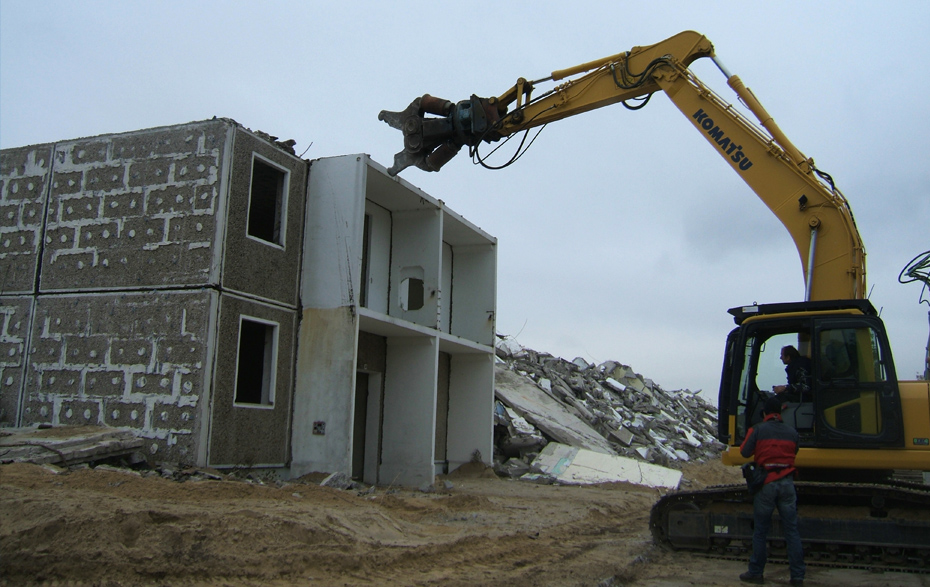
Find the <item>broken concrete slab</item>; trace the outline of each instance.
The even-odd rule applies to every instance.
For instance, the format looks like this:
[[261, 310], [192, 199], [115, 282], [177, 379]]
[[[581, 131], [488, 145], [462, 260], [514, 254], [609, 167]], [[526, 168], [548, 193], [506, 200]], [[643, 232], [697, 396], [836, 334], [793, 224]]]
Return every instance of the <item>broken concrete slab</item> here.
[[496, 371], [495, 390], [497, 397], [521, 414], [527, 420], [549, 437], [559, 442], [607, 454], [616, 454], [606, 439], [587, 423], [568, 409], [565, 404], [559, 402], [545, 392], [527, 378], [505, 368], [498, 367]]
[[566, 484], [589, 484], [619, 482], [626, 482], [655, 488], [678, 489], [682, 476], [681, 471], [641, 462], [631, 458], [605, 454], [557, 443], [550, 443], [540, 453], [533, 462], [534, 467]]
[[622, 426], [618, 429], [609, 431], [609, 438], [630, 447], [635, 437], [633, 433]]
[[321, 486], [330, 487], [342, 490], [345, 490], [351, 487], [353, 483], [350, 477], [343, 472], [337, 472], [329, 475], [322, 481], [320, 483]]
[[101, 460], [133, 453], [142, 447], [144, 440], [137, 437], [129, 430], [96, 426], [59, 426], [43, 428], [37, 427], [15, 428], [5, 428], [0, 431], [0, 463], [27, 462], [38, 464], [54, 464], [64, 466]]

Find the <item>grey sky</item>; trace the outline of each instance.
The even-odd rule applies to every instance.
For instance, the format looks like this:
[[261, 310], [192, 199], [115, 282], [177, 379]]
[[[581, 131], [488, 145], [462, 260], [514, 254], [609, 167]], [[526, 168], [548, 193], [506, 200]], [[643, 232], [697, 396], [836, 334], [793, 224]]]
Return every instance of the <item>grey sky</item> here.
[[[222, 117], [297, 142], [296, 151], [309, 159], [364, 151], [387, 167], [402, 144], [400, 134], [377, 120], [380, 109], [399, 110], [424, 92], [456, 101], [472, 95], [499, 95], [519, 77], [540, 78], [554, 70], [656, 42], [688, 28], [707, 34], [722, 61], [752, 89], [795, 144], [833, 177], [850, 202], [867, 248], [871, 297], [888, 324], [900, 377], [911, 378], [920, 369], [928, 335], [927, 306], [918, 304], [919, 285], [898, 285], [897, 274], [908, 260], [930, 247], [930, 184], [925, 141], [930, 132], [926, 103], [930, 82], [930, 2], [731, 2], [572, 2], [498, 3], [478, 11], [456, 2], [84, 2], [1, 0], [0, 5], [0, 148]], [[500, 172], [474, 167], [463, 153], [437, 175], [410, 169], [403, 176], [499, 239], [498, 330], [533, 348], [564, 357], [623, 361], [668, 389], [703, 388], [706, 397], [715, 397], [725, 336], [733, 324], [725, 309], [747, 303], [797, 300], [804, 294], [800, 262], [786, 231], [663, 95], [655, 97], [645, 109], [632, 113], [617, 105], [549, 125], [521, 161]], [[691, 68], [728, 100], [735, 101], [717, 68], [706, 59]]]

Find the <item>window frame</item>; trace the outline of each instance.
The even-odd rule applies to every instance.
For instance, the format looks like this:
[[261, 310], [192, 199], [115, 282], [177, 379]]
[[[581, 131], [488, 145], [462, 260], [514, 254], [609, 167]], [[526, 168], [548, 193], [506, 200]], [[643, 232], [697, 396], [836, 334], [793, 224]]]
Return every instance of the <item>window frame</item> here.
[[[253, 151], [251, 159], [250, 176], [245, 226], [246, 238], [270, 246], [283, 250], [286, 248], [286, 238], [288, 198], [291, 173], [289, 169], [278, 164], [257, 152]], [[278, 226], [278, 241], [265, 239], [250, 232], [250, 223], [253, 211], [253, 202], [256, 161], [281, 173], [282, 175], [279, 185], [275, 203], [276, 219]]]
[[[233, 399], [234, 407], [258, 409], [274, 409], [277, 383], [277, 366], [280, 347], [280, 323], [273, 321], [241, 313], [239, 317], [236, 341], [236, 359], [234, 372]], [[239, 401], [239, 380], [242, 345], [243, 324], [245, 321], [265, 326], [266, 338], [268, 334], [267, 328], [272, 327], [270, 353], [266, 339], [262, 361], [263, 371], [262, 381], [261, 402], [253, 402]], [[267, 375], [263, 369], [269, 369]]]

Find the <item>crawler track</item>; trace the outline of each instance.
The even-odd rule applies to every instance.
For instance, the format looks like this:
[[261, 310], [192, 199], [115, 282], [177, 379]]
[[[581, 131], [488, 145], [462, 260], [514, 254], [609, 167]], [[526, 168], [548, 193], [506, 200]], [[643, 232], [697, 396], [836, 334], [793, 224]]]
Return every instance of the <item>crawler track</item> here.
[[[930, 492], [926, 486], [899, 482], [886, 484], [824, 483], [798, 482], [796, 486], [798, 491], [799, 525], [807, 563], [831, 566], [930, 573]], [[650, 526], [655, 542], [676, 550], [688, 550], [699, 554], [724, 558], [746, 558], [751, 550], [752, 526], [752, 501], [743, 485], [708, 488], [704, 490], [672, 493], [659, 500], [651, 511]], [[777, 515], [769, 539], [769, 557], [774, 560], [787, 560], [781, 527]]]

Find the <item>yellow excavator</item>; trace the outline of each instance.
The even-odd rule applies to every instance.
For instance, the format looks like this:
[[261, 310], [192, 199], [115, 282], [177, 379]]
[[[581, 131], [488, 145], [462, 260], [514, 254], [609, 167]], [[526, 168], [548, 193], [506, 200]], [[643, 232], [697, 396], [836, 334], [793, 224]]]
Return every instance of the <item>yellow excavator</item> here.
[[[761, 403], [786, 377], [776, 369], [783, 346], [793, 346], [810, 366], [786, 400], [783, 419], [798, 430], [801, 440], [797, 457], [800, 528], [808, 562], [926, 571], [930, 565], [930, 493], [920, 474], [930, 469], [930, 381], [898, 381], [884, 325], [866, 295], [865, 251], [849, 205], [830, 177], [790, 142], [752, 92], [716, 58], [712, 43], [700, 33], [686, 31], [653, 45], [642, 47], [558, 71], [538, 81], [521, 78], [500, 96], [483, 98], [476, 95], [455, 103], [425, 94], [400, 112], [382, 111], [378, 118], [404, 133], [404, 147], [388, 171], [393, 176], [409, 166], [436, 172], [466, 145], [472, 157], [487, 167], [478, 147], [525, 133], [513, 160], [527, 144], [530, 129], [618, 102], [633, 110], [644, 107], [654, 93], [664, 92], [685, 117], [780, 220], [795, 241], [805, 277], [805, 300], [785, 303], [757, 304], [730, 309], [736, 325], [726, 340], [718, 402], [718, 439], [726, 446], [721, 459], [730, 466], [745, 463], [738, 450], [749, 428], [761, 420]], [[656, 541], [666, 546], [721, 556], [745, 557], [751, 549], [752, 504], [744, 487], [727, 486], [672, 493], [657, 501], [651, 513], [651, 528]], [[759, 121], [753, 122], [695, 76], [688, 65], [700, 58], [712, 58], [743, 106]], [[786, 556], [778, 522], [770, 535], [770, 558]]]

